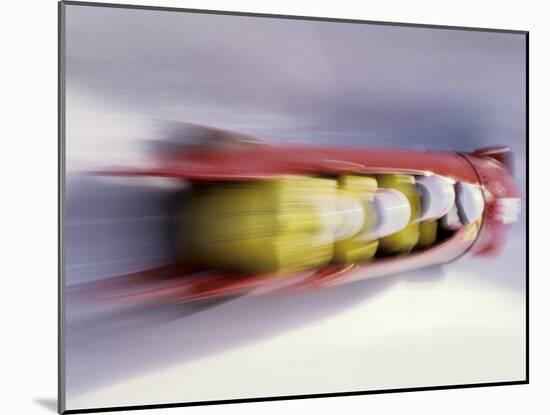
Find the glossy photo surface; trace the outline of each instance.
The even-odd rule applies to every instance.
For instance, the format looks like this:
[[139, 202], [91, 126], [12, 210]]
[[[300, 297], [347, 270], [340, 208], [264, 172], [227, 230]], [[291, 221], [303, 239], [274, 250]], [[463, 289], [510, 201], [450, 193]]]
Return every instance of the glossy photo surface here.
[[264, 399], [526, 382], [527, 186], [526, 32], [442, 27], [185, 10], [91, 5], [60, 2], [60, 130], [62, 207], [61, 211], [60, 402], [61, 411], [188, 404], [216, 401]]

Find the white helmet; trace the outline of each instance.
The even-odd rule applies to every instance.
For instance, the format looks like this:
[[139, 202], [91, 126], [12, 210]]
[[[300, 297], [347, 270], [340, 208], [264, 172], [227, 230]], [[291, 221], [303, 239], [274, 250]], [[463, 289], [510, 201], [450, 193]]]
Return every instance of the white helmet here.
[[422, 176], [416, 177], [416, 187], [420, 194], [421, 204], [421, 210], [419, 220], [422, 221], [440, 219], [451, 211], [455, 201], [455, 197], [454, 182], [441, 176], [433, 175], [428, 176]]
[[407, 198], [404, 194], [394, 189], [387, 189], [383, 188], [376, 191], [374, 198], [374, 203], [376, 210], [378, 219], [375, 228], [370, 236], [370, 239], [376, 239], [384, 237], [400, 231], [409, 223], [411, 216], [411, 207]]
[[464, 182], [458, 182], [456, 185], [457, 203], [458, 213], [463, 224], [469, 224], [473, 223], [481, 217], [484, 209], [484, 200], [481, 188], [477, 185]]

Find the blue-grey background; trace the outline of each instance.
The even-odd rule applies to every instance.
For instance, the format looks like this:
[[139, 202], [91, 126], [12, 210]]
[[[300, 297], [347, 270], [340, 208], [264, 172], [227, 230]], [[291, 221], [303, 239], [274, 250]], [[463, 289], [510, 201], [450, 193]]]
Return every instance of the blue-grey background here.
[[516, 34], [293, 20], [83, 7], [68, 8], [67, 74], [69, 87], [139, 112], [151, 118], [204, 123], [246, 131], [273, 141], [299, 141], [362, 145], [469, 150], [492, 143], [510, 145], [518, 157], [518, 175], [523, 179], [525, 146], [525, 35]]
[[[525, 191], [525, 36], [518, 34], [181, 13], [78, 6], [68, 6], [66, 31], [67, 109], [67, 156], [66, 281], [68, 285], [137, 270], [170, 258], [166, 236], [172, 223], [165, 210], [172, 188], [91, 179], [81, 174], [84, 169], [148, 162], [149, 141], [162, 139], [163, 126], [180, 120], [248, 132], [275, 143], [297, 142], [363, 146], [469, 150], [493, 144], [509, 145], [515, 151], [517, 180]], [[69, 407], [107, 406], [374, 389], [521, 379], [524, 373], [525, 220], [522, 216], [503, 255], [490, 259], [467, 258], [438, 270], [421, 270], [320, 293], [284, 298], [243, 298], [174, 319], [171, 309], [168, 318], [118, 314], [109, 309], [91, 310], [72, 303], [67, 306], [67, 371]]]

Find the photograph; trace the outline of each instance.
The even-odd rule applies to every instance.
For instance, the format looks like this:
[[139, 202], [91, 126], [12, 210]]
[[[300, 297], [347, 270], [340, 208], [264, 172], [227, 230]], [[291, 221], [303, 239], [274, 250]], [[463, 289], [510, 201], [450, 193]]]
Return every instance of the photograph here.
[[528, 172], [528, 31], [373, 21], [62, 1], [59, 5], [60, 296], [59, 301], [59, 407], [61, 412], [143, 408], [320, 397], [528, 383]]

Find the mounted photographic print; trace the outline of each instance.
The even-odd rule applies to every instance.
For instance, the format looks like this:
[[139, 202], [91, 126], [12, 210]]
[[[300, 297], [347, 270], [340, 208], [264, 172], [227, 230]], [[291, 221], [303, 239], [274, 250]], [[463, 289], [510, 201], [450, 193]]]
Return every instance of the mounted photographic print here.
[[60, 413], [145, 408], [509, 384], [527, 383], [527, 90], [528, 32], [513, 31], [74, 2], [59, 3], [60, 147]]

